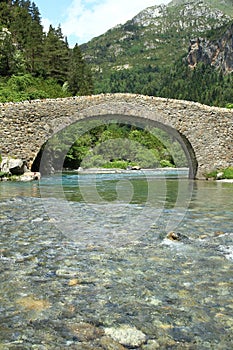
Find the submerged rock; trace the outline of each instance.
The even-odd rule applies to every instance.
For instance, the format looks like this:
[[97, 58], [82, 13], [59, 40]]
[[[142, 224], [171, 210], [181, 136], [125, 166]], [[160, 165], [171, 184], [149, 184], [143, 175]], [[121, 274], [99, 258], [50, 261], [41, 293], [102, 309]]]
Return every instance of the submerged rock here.
[[24, 296], [26, 297], [22, 297], [16, 300], [16, 303], [20, 305], [22, 307], [28, 310], [42, 311], [47, 309], [51, 307], [51, 305], [48, 300], [42, 299], [37, 299], [36, 297], [32, 296]]
[[98, 339], [102, 336], [104, 335], [104, 333], [103, 329], [97, 327], [89, 323], [83, 322], [79, 322], [81, 323], [67, 325], [69, 326], [68, 327], [77, 337], [79, 341], [84, 342], [93, 340]]
[[125, 346], [131, 347], [135, 347], [140, 346], [144, 343], [146, 342], [146, 335], [135, 327], [133, 327], [126, 325], [121, 325], [123, 326], [105, 328], [105, 334], [110, 337], [115, 341]]
[[78, 272], [76, 271], [65, 269], [57, 269], [55, 273], [57, 277], [68, 278], [68, 279], [72, 278], [76, 278], [78, 276]]
[[177, 233], [172, 231], [168, 233], [166, 237], [168, 239], [175, 241], [181, 241], [181, 237], [182, 237], [180, 233]]
[[117, 342], [115, 342], [112, 338], [105, 336], [100, 339], [100, 343], [101, 347], [105, 350], [126, 350], [126, 348]]

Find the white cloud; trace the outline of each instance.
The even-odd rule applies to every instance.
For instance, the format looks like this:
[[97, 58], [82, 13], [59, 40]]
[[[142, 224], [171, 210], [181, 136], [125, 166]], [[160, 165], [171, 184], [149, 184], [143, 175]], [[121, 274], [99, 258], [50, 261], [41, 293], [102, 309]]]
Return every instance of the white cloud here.
[[171, 0], [101, 0], [73, 0], [71, 5], [67, 10], [66, 20], [61, 24], [64, 35], [74, 39], [80, 44], [89, 40], [94, 37], [102, 34], [111, 28], [118, 24], [122, 24], [133, 17], [142, 10], [147, 7], [157, 5], [162, 3], [167, 4]]
[[51, 24], [51, 21], [50, 20], [46, 18], [42, 18], [41, 23], [43, 27], [45, 32], [48, 32], [50, 24]]

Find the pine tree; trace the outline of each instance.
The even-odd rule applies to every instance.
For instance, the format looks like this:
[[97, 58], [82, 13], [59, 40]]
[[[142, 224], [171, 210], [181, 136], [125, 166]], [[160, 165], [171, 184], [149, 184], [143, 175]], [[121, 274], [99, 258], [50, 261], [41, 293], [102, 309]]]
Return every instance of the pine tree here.
[[60, 26], [56, 29], [50, 24], [49, 30], [45, 38], [44, 43], [44, 63], [46, 71], [46, 77], [56, 78], [58, 82], [62, 84], [66, 81], [67, 75], [67, 69], [69, 58], [69, 50], [67, 40], [63, 37]]
[[3, 76], [9, 76], [14, 73], [14, 58], [16, 51], [15, 47], [12, 41], [12, 36], [8, 29], [4, 27], [3, 27], [1, 31], [0, 32], [0, 75]]
[[31, 18], [30, 24], [28, 30], [28, 38], [25, 44], [25, 54], [27, 61], [28, 67], [28, 71], [33, 74], [37, 75], [41, 73], [43, 68], [43, 63], [42, 59], [43, 55], [43, 41], [44, 37], [43, 28], [41, 24], [41, 20], [39, 11], [35, 3], [31, 3], [33, 4], [29, 7], [29, 11]]
[[0, 23], [4, 26], [8, 28], [12, 20], [12, 1], [10, 0], [4, 0], [0, 1]]
[[93, 86], [91, 72], [84, 59], [83, 59], [81, 51], [77, 43], [74, 48], [72, 50], [70, 56], [68, 76], [67, 82], [68, 80], [69, 91], [74, 95], [88, 95], [92, 93], [93, 93]]

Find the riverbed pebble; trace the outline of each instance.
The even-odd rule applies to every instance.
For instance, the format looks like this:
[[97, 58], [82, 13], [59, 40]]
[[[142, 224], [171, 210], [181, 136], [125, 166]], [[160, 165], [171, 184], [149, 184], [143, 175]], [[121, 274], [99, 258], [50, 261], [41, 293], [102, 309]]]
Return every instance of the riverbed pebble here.
[[146, 335], [135, 327], [134, 327], [127, 325], [120, 325], [122, 326], [105, 328], [105, 333], [116, 341], [125, 346], [132, 347], [136, 347], [142, 345], [146, 340]]

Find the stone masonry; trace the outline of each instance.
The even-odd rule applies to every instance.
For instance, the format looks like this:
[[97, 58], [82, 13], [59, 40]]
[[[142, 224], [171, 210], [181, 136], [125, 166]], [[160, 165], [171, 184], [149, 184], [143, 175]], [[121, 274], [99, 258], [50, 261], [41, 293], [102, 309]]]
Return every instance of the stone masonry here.
[[163, 129], [170, 133], [180, 142], [188, 159], [190, 170], [190, 177], [202, 178], [207, 171], [233, 166], [233, 110], [208, 106], [193, 102], [130, 94], [103, 94], [99, 95], [74, 97], [59, 99], [50, 99], [29, 101], [18, 103], [10, 103], [0, 104], [0, 153], [4, 156], [10, 155], [25, 160], [31, 166], [42, 146], [52, 135], [73, 123], [85, 118], [117, 118], [141, 121], [146, 125], [152, 125]]

